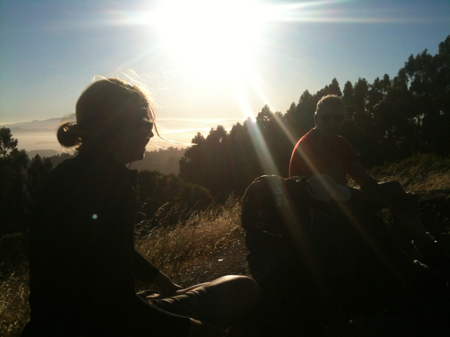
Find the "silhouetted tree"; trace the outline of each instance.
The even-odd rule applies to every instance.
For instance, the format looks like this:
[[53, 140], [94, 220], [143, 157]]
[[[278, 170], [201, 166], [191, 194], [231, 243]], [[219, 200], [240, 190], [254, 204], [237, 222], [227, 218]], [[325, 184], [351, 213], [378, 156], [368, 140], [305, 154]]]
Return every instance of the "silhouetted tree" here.
[[160, 149], [153, 151], [146, 151], [144, 158], [140, 161], [132, 163], [131, 167], [132, 169], [147, 170], [157, 170], [165, 174], [171, 174], [169, 173], [178, 174], [179, 172], [179, 160], [184, 156], [185, 149], [181, 149], [170, 147], [166, 149]]
[[185, 181], [179, 177], [172, 174], [165, 175], [158, 171], [152, 171], [144, 170], [139, 172], [138, 179], [138, 197], [139, 209], [144, 212], [146, 219], [151, 219], [160, 206], [168, 202], [177, 203], [184, 203], [186, 207], [191, 207], [195, 205], [205, 206], [211, 199], [211, 195], [207, 189], [190, 183]]
[[446, 154], [450, 153], [448, 145], [450, 138], [449, 121], [450, 123], [449, 110], [450, 78], [450, 35], [446, 40], [439, 45], [439, 53], [434, 56], [430, 55], [426, 49], [421, 53], [415, 56], [411, 55], [402, 70], [409, 84], [409, 91], [414, 104], [413, 108], [414, 116], [413, 116], [416, 126], [416, 136], [420, 138], [419, 150], [427, 152], [432, 152], [442, 154]]
[[28, 198], [26, 188], [26, 174], [29, 161], [27, 154], [24, 150], [20, 151], [16, 148], [18, 144], [18, 140], [14, 139], [9, 129], [3, 127], [0, 131], [1, 135], [1, 154], [3, 155], [0, 159], [0, 212], [2, 220], [0, 227], [0, 235], [7, 233], [21, 230], [25, 227], [27, 216], [29, 212], [28, 203]]
[[27, 171], [27, 188], [30, 195], [30, 199], [34, 201], [36, 198], [39, 189], [43, 183], [50, 173], [53, 167], [52, 161], [48, 158], [41, 158], [38, 154], [32, 159]]
[[12, 150], [16, 148], [19, 141], [13, 138], [12, 137], [11, 130], [8, 128], [4, 128], [4, 127], [0, 129], [0, 154], [4, 157], [6, 156], [7, 152]]

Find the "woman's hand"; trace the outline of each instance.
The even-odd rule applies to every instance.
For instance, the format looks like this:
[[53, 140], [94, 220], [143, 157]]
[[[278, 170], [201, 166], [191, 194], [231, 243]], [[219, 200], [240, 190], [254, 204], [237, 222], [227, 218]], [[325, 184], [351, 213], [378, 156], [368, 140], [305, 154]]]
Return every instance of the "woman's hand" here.
[[187, 337], [225, 337], [225, 331], [222, 329], [212, 324], [204, 322], [199, 321], [192, 318], [190, 318], [191, 323], [189, 331]]

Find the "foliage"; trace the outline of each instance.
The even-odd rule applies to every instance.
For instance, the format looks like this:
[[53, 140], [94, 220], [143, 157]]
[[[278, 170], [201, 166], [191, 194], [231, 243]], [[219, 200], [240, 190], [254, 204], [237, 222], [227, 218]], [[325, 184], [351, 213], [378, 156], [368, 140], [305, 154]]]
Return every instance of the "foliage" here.
[[174, 203], [184, 202], [186, 206], [191, 206], [195, 205], [206, 206], [211, 200], [211, 195], [208, 190], [203, 187], [186, 182], [179, 177], [173, 174], [165, 175], [157, 171], [150, 171], [144, 170], [139, 173], [138, 178], [138, 189], [137, 193], [140, 206], [140, 211], [144, 213], [146, 219], [151, 219], [159, 208], [164, 204], [169, 202]]
[[4, 127], [0, 129], [0, 154], [4, 157], [5, 157], [8, 151], [15, 149], [19, 141], [13, 138], [12, 137], [11, 130], [8, 128], [4, 128]]
[[2, 139], [2, 144], [1, 146], [3, 157], [0, 157], [0, 214], [2, 214], [2, 223], [0, 227], [0, 236], [6, 233], [19, 232], [24, 231], [28, 225], [30, 212], [34, 204], [36, 193], [43, 181], [45, 180], [52, 168], [52, 164], [49, 158], [42, 159], [38, 154], [30, 161], [25, 150], [17, 150], [18, 140], [13, 139], [9, 129], [3, 128], [0, 131]]
[[[199, 134], [191, 141], [197, 145], [190, 148], [186, 151], [184, 156], [180, 161], [180, 177], [188, 181], [208, 188], [214, 196], [221, 194], [228, 195], [236, 184], [234, 179], [239, 179], [239, 176], [246, 175], [246, 168], [250, 163], [251, 157], [244, 158], [249, 154], [251, 145], [247, 135], [246, 140], [240, 138], [245, 132], [240, 124], [236, 124], [233, 128], [230, 134], [221, 126], [211, 130], [206, 139]], [[240, 139], [239, 144], [235, 144], [236, 139]], [[239, 168], [240, 175], [235, 174]]]
[[375, 178], [383, 181], [396, 180], [400, 182], [408, 191], [440, 190], [450, 188], [450, 158], [431, 154], [418, 153], [408, 158], [392, 163], [386, 163], [382, 166], [373, 167], [369, 172]]
[[2, 236], [0, 239], [0, 319], [2, 323], [0, 326], [0, 336], [19, 336], [22, 329], [29, 317], [30, 312], [28, 302], [28, 296], [29, 292], [28, 285], [28, 262], [27, 257], [28, 239], [28, 235], [23, 233], [15, 233]]
[[144, 157], [141, 161], [134, 163], [130, 168], [137, 168], [140, 170], [158, 171], [164, 174], [179, 174], [179, 161], [184, 154], [185, 149], [181, 149], [170, 147], [166, 149], [160, 149], [153, 151], [147, 151]]
[[53, 167], [52, 163], [50, 158], [42, 158], [37, 154], [31, 161], [31, 163], [27, 171], [27, 187], [30, 199], [34, 201], [36, 198], [39, 189], [44, 181], [50, 173]]
[[0, 131], [2, 142], [0, 148], [3, 156], [0, 159], [0, 214], [2, 214], [2, 224], [0, 227], [0, 235], [9, 232], [16, 230], [23, 222], [28, 210], [27, 205], [27, 195], [24, 187], [26, 183], [26, 175], [29, 162], [28, 156], [24, 150], [20, 151], [17, 148], [18, 141], [13, 138], [10, 130], [3, 127]]

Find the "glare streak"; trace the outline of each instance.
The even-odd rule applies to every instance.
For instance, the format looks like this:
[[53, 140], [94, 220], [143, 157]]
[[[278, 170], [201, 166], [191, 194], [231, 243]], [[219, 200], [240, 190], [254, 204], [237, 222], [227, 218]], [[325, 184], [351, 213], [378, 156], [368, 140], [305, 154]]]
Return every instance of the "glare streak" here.
[[284, 133], [285, 135], [289, 140], [292, 145], [292, 149], [296, 145], [297, 141], [289, 131], [286, 127], [283, 121], [282, 122], [277, 114], [273, 114], [275, 115], [273, 116], [278, 125]]
[[254, 118], [249, 104], [243, 88], [238, 85], [234, 86], [236, 98], [243, 114], [246, 118], [250, 117], [253, 123], [248, 124], [249, 128], [248, 133], [249, 131], [250, 138], [259, 162], [263, 168], [263, 172], [268, 173], [279, 175], [279, 172], [276, 166], [266, 143], [259, 129], [255, 123], [254, 125]]

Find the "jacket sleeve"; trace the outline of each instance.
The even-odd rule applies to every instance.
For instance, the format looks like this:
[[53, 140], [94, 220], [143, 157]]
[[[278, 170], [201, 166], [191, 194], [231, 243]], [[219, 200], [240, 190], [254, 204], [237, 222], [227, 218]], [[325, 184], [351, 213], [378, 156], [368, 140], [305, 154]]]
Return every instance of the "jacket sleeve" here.
[[155, 279], [159, 273], [159, 269], [153, 265], [148, 261], [135, 249], [134, 252], [134, 276], [141, 281], [148, 283], [152, 283]]

